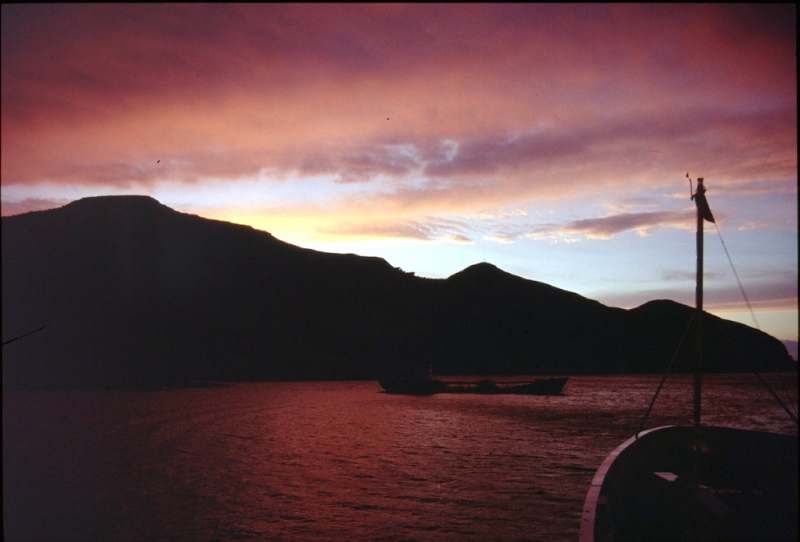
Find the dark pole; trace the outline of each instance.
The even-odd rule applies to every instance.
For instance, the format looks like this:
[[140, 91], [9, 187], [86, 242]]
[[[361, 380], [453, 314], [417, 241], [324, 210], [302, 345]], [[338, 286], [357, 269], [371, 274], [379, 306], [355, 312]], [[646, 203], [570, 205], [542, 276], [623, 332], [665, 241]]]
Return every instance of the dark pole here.
[[[697, 206], [697, 231], [696, 238], [697, 250], [696, 305], [696, 337], [695, 346], [696, 364], [694, 376], [694, 423], [695, 427], [699, 427], [701, 414], [701, 387], [702, 381], [701, 377], [702, 365], [703, 331], [702, 321], [703, 311], [703, 232], [703, 223], [704, 219], [699, 203]], [[703, 197], [705, 190], [703, 183], [703, 178], [698, 178], [698, 186], [695, 197]]]

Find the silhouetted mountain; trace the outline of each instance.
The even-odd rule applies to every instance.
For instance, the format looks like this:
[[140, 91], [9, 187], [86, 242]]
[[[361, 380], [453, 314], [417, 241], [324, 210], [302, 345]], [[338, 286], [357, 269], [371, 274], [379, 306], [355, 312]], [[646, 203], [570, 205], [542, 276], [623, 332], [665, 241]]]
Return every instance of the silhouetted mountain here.
[[[670, 301], [654, 301], [632, 310], [611, 308], [572, 293], [506, 273], [489, 264], [476, 264], [446, 279], [424, 279], [391, 266], [383, 259], [318, 252], [293, 246], [252, 228], [179, 213], [145, 196], [88, 197], [57, 209], [2, 218], [3, 340], [45, 325], [45, 330], [3, 348], [3, 383], [12, 386], [42, 386], [143, 387], [169, 385], [192, 380], [279, 380], [372, 378], [407, 364], [431, 363], [437, 374], [556, 374], [661, 372], [667, 365], [693, 309]], [[704, 321], [706, 365], [710, 370], [745, 370], [734, 350], [748, 354], [760, 370], [795, 368], [781, 342], [752, 328], [708, 315]], [[686, 346], [676, 361], [676, 372], [689, 370], [691, 357]]]
[[798, 361], [798, 341], [790, 340], [784, 340], [782, 341], [788, 352], [791, 357], [796, 361]]

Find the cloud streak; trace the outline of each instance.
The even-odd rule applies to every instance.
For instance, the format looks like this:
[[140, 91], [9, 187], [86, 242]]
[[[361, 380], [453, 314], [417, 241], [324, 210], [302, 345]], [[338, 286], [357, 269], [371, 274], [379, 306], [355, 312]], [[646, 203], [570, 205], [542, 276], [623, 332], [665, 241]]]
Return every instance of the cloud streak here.
[[587, 239], [598, 240], [609, 240], [620, 234], [633, 230], [640, 236], [650, 235], [651, 230], [661, 227], [692, 229], [696, 221], [695, 211], [690, 210], [621, 213], [600, 217], [568, 221], [563, 223], [543, 222], [518, 223], [511, 226], [500, 225], [485, 238], [503, 243], [510, 243], [526, 237], [539, 240], [558, 240], [573, 242]]
[[423, 220], [401, 220], [393, 222], [386, 221], [382, 222], [348, 223], [333, 227], [321, 228], [319, 232], [336, 235], [349, 235], [362, 236], [370, 238], [381, 237], [396, 239], [409, 239], [421, 241], [446, 241], [465, 244], [473, 244], [470, 234], [470, 230], [467, 225], [459, 221], [430, 218]]
[[659, 212], [626, 213], [598, 218], [584, 219], [573, 221], [560, 228], [559, 231], [568, 234], [580, 235], [594, 239], [609, 239], [618, 234], [627, 231], [635, 231], [640, 235], [647, 235], [650, 230], [655, 227], [666, 226], [691, 227], [697, 219], [693, 211]]

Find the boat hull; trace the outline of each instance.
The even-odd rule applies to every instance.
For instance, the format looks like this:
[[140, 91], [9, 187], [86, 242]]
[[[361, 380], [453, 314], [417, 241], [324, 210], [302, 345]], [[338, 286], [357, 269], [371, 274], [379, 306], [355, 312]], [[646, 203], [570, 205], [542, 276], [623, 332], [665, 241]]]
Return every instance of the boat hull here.
[[433, 379], [412, 379], [398, 378], [396, 379], [383, 379], [379, 380], [379, 384], [387, 393], [396, 394], [421, 395], [429, 395], [439, 393], [443, 393], [447, 391], [447, 386], [444, 382]]
[[798, 540], [798, 436], [720, 427], [700, 427], [700, 433], [692, 426], [670, 426], [650, 430], [628, 440], [608, 456], [596, 473], [584, 505], [580, 535], [580, 542], [632, 540]]
[[568, 379], [567, 377], [554, 377], [552, 378], [544, 378], [522, 383], [496, 383], [486, 380], [474, 382], [449, 382], [433, 379], [380, 379], [379, 383], [387, 393], [418, 395], [428, 395], [440, 393], [506, 394], [531, 395], [560, 395]]

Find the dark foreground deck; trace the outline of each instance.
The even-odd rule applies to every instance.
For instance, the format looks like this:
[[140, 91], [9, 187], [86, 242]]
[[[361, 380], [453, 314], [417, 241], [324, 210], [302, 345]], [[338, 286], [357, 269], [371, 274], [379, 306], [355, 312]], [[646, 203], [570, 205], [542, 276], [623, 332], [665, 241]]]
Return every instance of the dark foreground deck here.
[[635, 540], [667, 541], [714, 540], [792, 541], [798, 539], [798, 436], [720, 427], [700, 427], [699, 432], [692, 426], [669, 426], [642, 432], [637, 439], [631, 438], [609, 455], [597, 471], [585, 501], [580, 534], [580, 542]]

